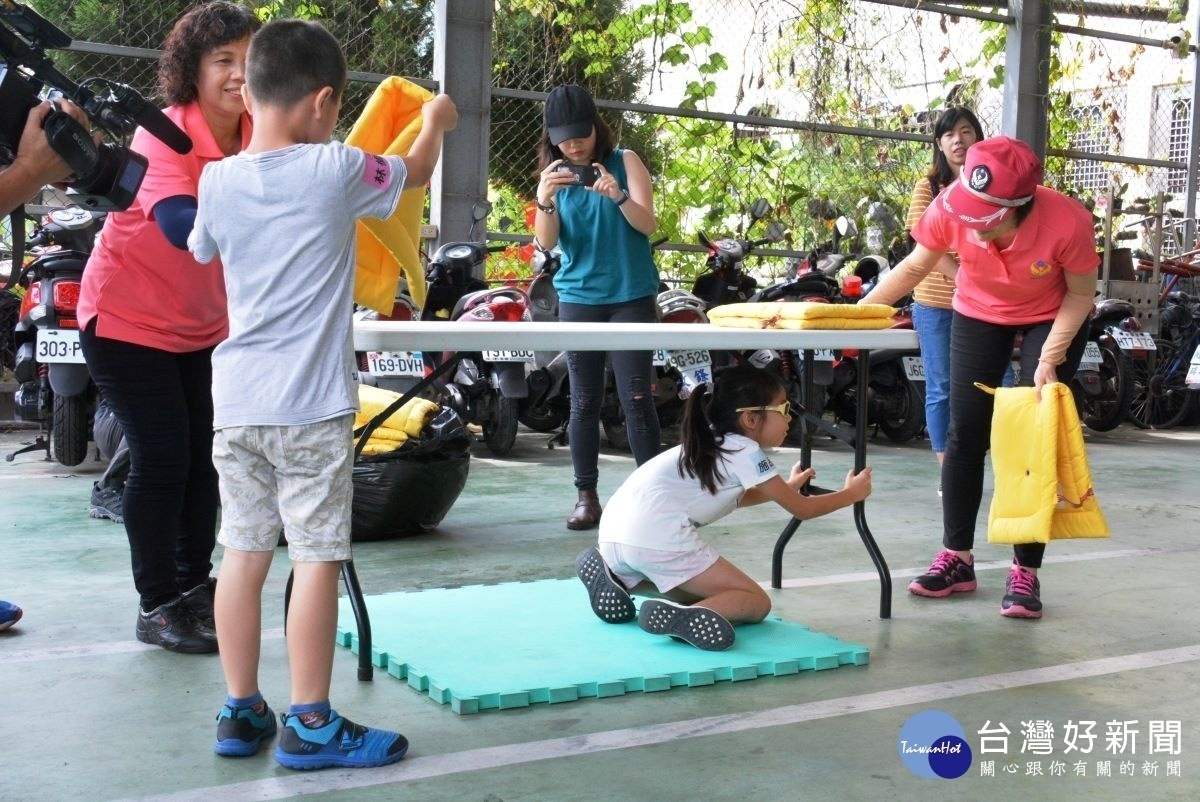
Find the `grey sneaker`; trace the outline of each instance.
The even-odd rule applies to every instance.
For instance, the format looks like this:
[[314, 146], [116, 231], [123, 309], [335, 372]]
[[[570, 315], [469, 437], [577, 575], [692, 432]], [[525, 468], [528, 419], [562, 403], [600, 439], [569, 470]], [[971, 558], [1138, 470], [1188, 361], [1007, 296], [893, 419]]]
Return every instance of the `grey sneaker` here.
[[594, 547], [589, 547], [577, 556], [575, 564], [577, 575], [588, 590], [592, 610], [598, 618], [608, 623], [623, 623], [633, 621], [638, 615], [630, 594], [608, 567], [599, 551]]
[[683, 605], [666, 599], [651, 599], [644, 602], [638, 612], [638, 623], [641, 629], [651, 634], [666, 635], [707, 651], [722, 651], [732, 646], [735, 638], [734, 626], [721, 615], [704, 607]]
[[100, 519], [109, 519], [117, 523], [123, 523], [122, 500], [123, 493], [121, 489], [109, 487], [100, 487], [98, 483], [93, 483], [88, 512], [90, 517]]

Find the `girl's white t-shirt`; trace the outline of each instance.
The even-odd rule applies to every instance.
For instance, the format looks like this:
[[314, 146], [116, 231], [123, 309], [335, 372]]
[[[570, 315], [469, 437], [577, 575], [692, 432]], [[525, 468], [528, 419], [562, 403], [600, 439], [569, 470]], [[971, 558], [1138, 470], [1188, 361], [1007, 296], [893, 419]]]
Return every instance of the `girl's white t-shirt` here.
[[605, 506], [599, 528], [599, 541], [674, 552], [690, 551], [703, 544], [696, 532], [697, 527], [713, 522], [732, 512], [746, 489], [757, 486], [778, 474], [774, 463], [754, 440], [738, 434], [726, 434], [722, 446], [726, 451], [719, 461], [721, 478], [716, 495], [705, 489], [697, 478], [681, 474], [679, 467], [680, 446], [667, 450], [637, 468], [620, 487]]

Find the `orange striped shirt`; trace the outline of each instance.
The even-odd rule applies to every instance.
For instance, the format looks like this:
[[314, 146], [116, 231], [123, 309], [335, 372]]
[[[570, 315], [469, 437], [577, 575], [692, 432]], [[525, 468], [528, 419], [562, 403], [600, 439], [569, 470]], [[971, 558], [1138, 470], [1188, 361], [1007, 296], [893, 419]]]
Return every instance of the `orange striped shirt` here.
[[[927, 307], [951, 309], [955, 285], [954, 281], [935, 269], [913, 289], [913, 299]], [[911, 232], [916, 226], [922, 215], [933, 200], [932, 188], [928, 178], [923, 177], [915, 183], [906, 220], [906, 229]], [[957, 262], [957, 253], [947, 252]]]

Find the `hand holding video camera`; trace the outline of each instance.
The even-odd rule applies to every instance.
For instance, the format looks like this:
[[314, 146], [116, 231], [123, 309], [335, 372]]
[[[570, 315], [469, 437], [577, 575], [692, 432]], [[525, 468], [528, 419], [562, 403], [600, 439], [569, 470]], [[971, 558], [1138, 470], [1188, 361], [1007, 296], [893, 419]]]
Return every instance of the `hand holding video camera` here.
[[[179, 153], [189, 152], [192, 142], [180, 129], [130, 87], [103, 79], [92, 79], [88, 83], [102, 86], [103, 95], [75, 83], [54, 68], [45, 54], [45, 48], [65, 48], [71, 44], [71, 38], [33, 10], [13, 0], [0, 0], [0, 154], [15, 165], [30, 162], [31, 170], [40, 165], [56, 175], [59, 165], [51, 165], [42, 150], [43, 143], [69, 167], [69, 194], [77, 205], [95, 211], [125, 210], [133, 202], [148, 166], [145, 158], [126, 147], [101, 142], [88, 131], [88, 120], [115, 137], [129, 136], [139, 124]], [[53, 103], [68, 98], [78, 105], [62, 104], [58, 110], [43, 104], [39, 95], [44, 89]], [[45, 142], [34, 143], [36, 120], [40, 120]]]
[[[55, 112], [68, 115], [82, 126], [88, 125], [88, 119], [83, 110], [64, 98], [52, 104], [44, 101], [30, 111], [17, 150], [17, 158], [13, 166], [19, 168], [24, 165], [34, 179], [40, 185], [64, 182], [72, 175], [73, 169], [51, 146], [43, 127], [49, 115]], [[99, 135], [95, 134], [92, 141], [99, 145]]]

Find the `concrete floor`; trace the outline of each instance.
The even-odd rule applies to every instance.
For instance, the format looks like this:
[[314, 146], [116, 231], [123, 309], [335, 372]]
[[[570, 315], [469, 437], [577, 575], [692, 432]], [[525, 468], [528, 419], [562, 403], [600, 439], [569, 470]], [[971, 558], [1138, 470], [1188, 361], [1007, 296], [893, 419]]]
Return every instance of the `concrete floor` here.
[[[952, 794], [955, 799], [1199, 799], [1200, 795], [1200, 608], [1197, 470], [1200, 465], [1200, 430], [1148, 432], [1126, 428], [1086, 437], [1098, 495], [1115, 537], [1054, 544], [1042, 574], [1046, 616], [1039, 622], [1009, 621], [997, 615], [1009, 553], [983, 544], [978, 550], [980, 590], [947, 600], [919, 600], [903, 591], [908, 578], [925, 568], [941, 542], [935, 463], [923, 441], [902, 447], [871, 441], [876, 489], [866, 515], [897, 582], [891, 620], [878, 619], [878, 581], [846, 511], [802, 525], [785, 560], [786, 588], [771, 593], [781, 616], [870, 648], [870, 666], [460, 716], [379, 671], [371, 684], [355, 680], [355, 655], [337, 650], [332, 701], [348, 717], [401, 729], [413, 743], [409, 757], [391, 768], [300, 774], [279, 768], [268, 752], [241, 761], [214, 757], [211, 746], [224, 689], [216, 656], [183, 656], [144, 646], [133, 639], [135, 604], [123, 527], [86, 517], [87, 494], [102, 466], [91, 462], [70, 471], [29, 454], [0, 466], [5, 556], [0, 573], [0, 596], [24, 606], [25, 616], [16, 629], [0, 635], [1, 795], [3, 800], [168, 798], [275, 799], [306, 795], [340, 799], [467, 800], [889, 800]], [[570, 576], [573, 556], [595, 538], [562, 526], [573, 501], [567, 450], [546, 450], [544, 436], [527, 433], [506, 462], [476, 454], [467, 488], [438, 531], [427, 536], [356, 546], [356, 565], [366, 593]], [[918, 778], [898, 758], [899, 729], [917, 712], [937, 709], [957, 718], [975, 755], [966, 775], [953, 781]], [[768, 580], [770, 548], [785, 521], [777, 510], [758, 507], [733, 514], [706, 533], [712, 544], [761, 581]], [[268, 582], [267, 609], [280, 611], [264, 641], [262, 689], [276, 708], [287, 705], [286, 659], [280, 619], [287, 563], [278, 558]], [[826, 483], [838, 482], [852, 462], [848, 448], [825, 441], [816, 448], [815, 465]], [[1022, 722], [1047, 721], [1054, 728], [1050, 754], [1023, 750]], [[1092, 753], [1068, 752], [1063, 737], [1068, 722], [1096, 721]], [[601, 494], [606, 498], [633, 467], [628, 456], [603, 454]], [[1008, 749], [981, 755], [979, 730], [1002, 724], [1010, 730]], [[1130, 722], [1135, 752], [1115, 753], [1106, 735], [1110, 722]], [[30, 432], [0, 433], [0, 452], [12, 451]], [[1164, 722], [1178, 722], [1179, 740], [1150, 733]], [[776, 462], [786, 469], [798, 452], [783, 448]], [[983, 776], [984, 759], [994, 761], [995, 776]], [[1107, 760], [1113, 776], [1099, 776], [1097, 766]]]

